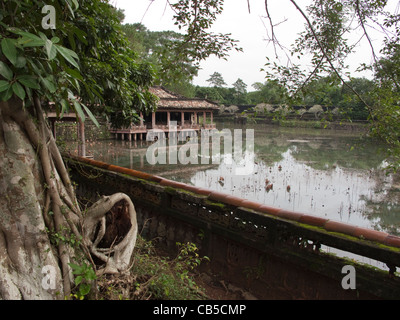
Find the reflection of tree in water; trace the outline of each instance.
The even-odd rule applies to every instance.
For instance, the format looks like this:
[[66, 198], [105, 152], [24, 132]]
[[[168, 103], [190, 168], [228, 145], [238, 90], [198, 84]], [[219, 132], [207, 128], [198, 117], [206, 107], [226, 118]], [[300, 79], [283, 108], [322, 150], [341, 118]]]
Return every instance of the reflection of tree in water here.
[[378, 145], [374, 140], [363, 139], [343, 138], [327, 140], [318, 148], [314, 148], [311, 143], [300, 143], [292, 144], [292, 156], [298, 161], [304, 162], [315, 170], [330, 170], [336, 166], [344, 168], [361, 170], [364, 171], [376, 181], [376, 186], [372, 196], [363, 195], [360, 200], [365, 201], [365, 208], [362, 212], [362, 216], [371, 222], [372, 226], [377, 230], [382, 230], [391, 234], [400, 235], [400, 178], [398, 174], [392, 184], [388, 184], [388, 178], [381, 168], [384, 158], [381, 152], [383, 147]]
[[371, 221], [375, 229], [384, 231], [390, 234], [396, 235], [400, 235], [400, 174], [393, 175], [393, 178], [391, 182], [391, 187], [385, 186], [387, 183], [384, 179], [384, 174], [376, 174], [375, 180], [377, 181], [377, 186], [375, 192], [376, 195], [378, 195], [378, 199], [368, 199], [364, 197], [366, 203], [366, 207], [364, 217]]
[[259, 162], [263, 162], [268, 166], [270, 166], [277, 162], [281, 161], [283, 159], [283, 155], [282, 154], [287, 151], [288, 147], [286, 146], [278, 146], [280, 145], [274, 143], [274, 141], [270, 140], [269, 140], [267, 144], [261, 145], [256, 142], [255, 143], [254, 151], [255, 153], [255, 161]]
[[288, 150], [291, 145], [290, 139], [296, 139], [297, 135], [291, 129], [283, 128], [274, 128], [272, 131], [271, 128], [268, 129], [262, 128], [263, 129], [258, 128], [255, 132], [255, 146], [254, 148], [256, 161], [260, 161], [264, 162], [267, 166], [271, 166], [275, 163], [279, 162], [284, 159], [283, 154], [288, 151]]
[[257, 160], [264, 161], [267, 165], [271, 165], [282, 160], [281, 154], [285, 153], [291, 147], [292, 153], [296, 160], [306, 163], [315, 169], [324, 170], [338, 166], [357, 169], [365, 169], [378, 168], [384, 159], [383, 155], [379, 149], [382, 149], [376, 141], [343, 131], [335, 132], [333, 137], [331, 130], [312, 130], [304, 128], [289, 128], [265, 126], [255, 126], [255, 151]]
[[[372, 168], [379, 168], [384, 159], [379, 150], [381, 148], [371, 140], [362, 139], [341, 138], [322, 141], [317, 148], [313, 142], [299, 143], [292, 143], [293, 149], [292, 156], [298, 161], [306, 163], [315, 169], [320, 170], [330, 169], [339, 166], [345, 168], [349, 168], [365, 170], [369, 170]], [[376, 156], [371, 157], [371, 153]]]
[[373, 223], [374, 229], [384, 231], [390, 234], [396, 235], [400, 235], [400, 207], [398, 204], [388, 203], [384, 201], [378, 202], [380, 203], [369, 201], [368, 199], [366, 210], [364, 216]]

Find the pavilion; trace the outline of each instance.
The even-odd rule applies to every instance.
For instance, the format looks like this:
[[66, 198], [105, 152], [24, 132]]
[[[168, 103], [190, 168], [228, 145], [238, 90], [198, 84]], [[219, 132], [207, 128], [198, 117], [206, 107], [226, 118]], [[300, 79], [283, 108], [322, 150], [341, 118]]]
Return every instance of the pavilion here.
[[163, 130], [167, 136], [171, 128], [171, 122], [177, 123], [174, 129], [178, 132], [185, 130], [192, 130], [199, 131], [202, 129], [212, 129], [217, 127], [213, 122], [213, 112], [219, 109], [218, 104], [207, 99], [191, 98], [187, 98], [172, 92], [161, 86], [154, 86], [148, 90], [159, 98], [156, 111], [146, 115], [140, 112], [140, 123], [134, 124], [127, 128], [110, 128], [110, 133], [114, 134], [116, 139], [129, 140], [145, 140], [147, 132], [153, 129]]

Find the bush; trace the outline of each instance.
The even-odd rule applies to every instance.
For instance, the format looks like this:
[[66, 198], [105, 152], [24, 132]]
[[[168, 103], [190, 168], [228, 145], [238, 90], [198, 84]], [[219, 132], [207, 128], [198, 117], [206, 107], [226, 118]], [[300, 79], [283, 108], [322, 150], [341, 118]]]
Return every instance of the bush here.
[[196, 268], [205, 260], [209, 260], [208, 257], [200, 257], [198, 253], [198, 249], [196, 245], [192, 243], [177, 243], [178, 249], [178, 254], [174, 259], [158, 254], [155, 246], [151, 241], [147, 241], [139, 236], [137, 240], [134, 255], [134, 259], [130, 274], [117, 277], [108, 275], [99, 280], [99, 289], [101, 297], [108, 300], [120, 299], [141, 300], [198, 300], [206, 297], [203, 289], [198, 286], [194, 277]]

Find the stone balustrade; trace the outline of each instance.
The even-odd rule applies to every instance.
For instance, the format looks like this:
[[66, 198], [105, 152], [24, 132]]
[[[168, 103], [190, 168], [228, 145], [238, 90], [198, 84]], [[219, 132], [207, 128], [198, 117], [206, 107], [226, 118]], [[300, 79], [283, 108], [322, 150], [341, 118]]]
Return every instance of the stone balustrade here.
[[[71, 171], [72, 178], [77, 184], [77, 192], [82, 201], [95, 201], [100, 195], [124, 192], [130, 196], [135, 206], [138, 216], [139, 229], [142, 235], [149, 239], [157, 239], [159, 245], [172, 252], [176, 249], [176, 242], [195, 242], [203, 254], [211, 258], [206, 271], [220, 274], [229, 282], [247, 289], [258, 297], [268, 299], [340, 299], [375, 298], [396, 299], [400, 298], [400, 280], [395, 269], [400, 266], [400, 238], [386, 233], [362, 228], [311, 215], [284, 210], [217, 192], [173, 181], [135, 170], [124, 168], [85, 158], [67, 157], [65, 159]], [[344, 275], [342, 271], [345, 265], [352, 265], [356, 272], [356, 289], [345, 290], [341, 285]], [[383, 262], [388, 266], [386, 271], [370, 265], [365, 265], [350, 258], [351, 254]], [[345, 253], [346, 258], [329, 252], [335, 250]]]

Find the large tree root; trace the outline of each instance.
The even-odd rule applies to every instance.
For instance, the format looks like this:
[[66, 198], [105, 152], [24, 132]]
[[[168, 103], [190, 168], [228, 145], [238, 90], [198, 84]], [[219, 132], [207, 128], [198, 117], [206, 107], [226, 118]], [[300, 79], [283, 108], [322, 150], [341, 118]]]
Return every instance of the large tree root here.
[[136, 218], [136, 212], [133, 204], [130, 198], [126, 195], [122, 193], [117, 193], [110, 196], [104, 196], [88, 209], [84, 218], [83, 229], [83, 234], [84, 240], [91, 253], [106, 265], [97, 273], [117, 273], [126, 271], [129, 267], [133, 250], [136, 242], [138, 228]]

